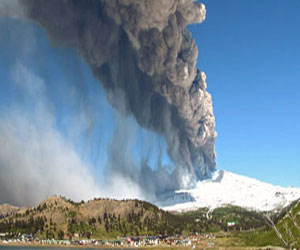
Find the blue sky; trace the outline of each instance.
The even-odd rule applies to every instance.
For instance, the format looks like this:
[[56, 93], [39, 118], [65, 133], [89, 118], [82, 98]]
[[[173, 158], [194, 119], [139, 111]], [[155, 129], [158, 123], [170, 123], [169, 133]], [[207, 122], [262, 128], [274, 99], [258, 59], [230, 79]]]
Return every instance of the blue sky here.
[[[252, 177], [275, 184], [286, 186], [293, 185], [300, 187], [300, 110], [300, 69], [300, 36], [299, 30], [300, 18], [297, 12], [300, 8], [300, 2], [295, 0], [284, 1], [270, 0], [261, 1], [217, 0], [204, 1], [207, 9], [207, 19], [203, 24], [188, 26], [199, 48], [198, 67], [206, 73], [209, 91], [212, 95], [218, 135], [216, 144], [218, 168]], [[46, 96], [35, 96], [53, 112], [55, 121], [53, 125], [78, 154], [85, 165], [95, 175], [101, 179], [106, 159], [106, 148], [114, 130], [116, 114], [107, 102], [103, 90], [79, 56], [72, 49], [55, 47], [49, 42], [45, 33], [35, 24], [6, 19], [0, 19], [0, 110], [2, 115], [7, 110], [13, 110], [16, 105], [23, 106], [29, 112], [36, 104], [35, 100], [25, 95], [14, 83], [10, 73], [19, 63], [46, 82]], [[157, 136], [134, 125], [136, 134], [132, 149], [138, 162], [142, 151], [147, 153], [154, 166], [158, 153], [155, 146], [165, 143]], [[143, 139], [147, 145], [152, 139], [154, 147], [149, 148], [143, 144]], [[164, 152], [163, 163], [168, 164], [168, 158]], [[128, 119], [128, 124], [135, 124], [134, 119]], [[69, 89], [73, 85], [78, 87], [75, 89]]]

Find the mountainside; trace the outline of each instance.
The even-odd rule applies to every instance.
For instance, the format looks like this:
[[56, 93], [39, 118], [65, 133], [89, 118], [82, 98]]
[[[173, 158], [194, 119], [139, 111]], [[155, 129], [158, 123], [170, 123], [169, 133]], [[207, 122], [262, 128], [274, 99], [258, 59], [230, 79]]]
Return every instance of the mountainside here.
[[225, 171], [220, 170], [215, 172], [212, 179], [198, 182], [195, 188], [188, 190], [179, 190], [174, 193], [163, 196], [156, 202], [162, 209], [169, 211], [187, 211], [196, 210], [200, 208], [206, 207], [212, 210], [218, 207], [223, 207], [229, 205], [237, 206], [258, 211], [266, 211], [279, 210], [287, 206], [292, 202], [300, 198], [300, 189], [298, 188], [290, 187], [286, 188], [265, 183], [252, 178], [247, 177], [235, 174]]
[[284, 249], [300, 249], [300, 200], [297, 200], [284, 209], [279, 213], [268, 213], [264, 214], [265, 219], [268, 223], [269, 227], [263, 227], [253, 231], [234, 232], [230, 235], [231, 241], [235, 243], [238, 242], [242, 246], [252, 246], [259, 247], [271, 245], [284, 247]]
[[[24, 234], [33, 234], [37, 236], [41, 239], [58, 238], [66, 237], [70, 238], [74, 237], [113, 238], [119, 236], [160, 235], [181, 235], [229, 230], [237, 230], [259, 228], [266, 225], [262, 214], [255, 212], [248, 211], [242, 208], [236, 207], [232, 207], [220, 208], [211, 213], [208, 209], [202, 209], [185, 213], [173, 213], [167, 212], [147, 202], [135, 200], [126, 200], [96, 199], [86, 202], [77, 203], [62, 197], [58, 197], [54, 196], [42, 201], [39, 206], [33, 208], [20, 210], [16, 213], [0, 219], [0, 233], [10, 233], [13, 235]], [[228, 222], [234, 222], [233, 226], [228, 229]]]
[[122, 201], [107, 199], [96, 199], [86, 202], [77, 203], [62, 197], [58, 197], [54, 196], [42, 201], [39, 206], [30, 209], [24, 210], [10, 216], [0, 219], [0, 232], [10, 232], [14, 234], [21, 233], [36, 234], [41, 238], [59, 238], [66, 234], [69, 237], [76, 235], [83, 237], [112, 237], [127, 235], [137, 236], [140, 235], [146, 235], [179, 234], [193, 224], [193, 221], [185, 219], [165, 211], [147, 202], [135, 200], [122, 200]]

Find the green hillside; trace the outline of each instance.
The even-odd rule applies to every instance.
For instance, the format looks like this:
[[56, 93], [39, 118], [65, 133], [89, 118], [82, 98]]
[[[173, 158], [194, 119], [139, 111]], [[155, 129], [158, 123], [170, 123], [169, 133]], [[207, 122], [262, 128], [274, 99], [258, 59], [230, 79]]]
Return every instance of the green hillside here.
[[281, 246], [287, 248], [293, 248], [300, 249], [300, 201], [298, 200], [282, 211], [278, 214], [269, 215], [265, 214], [265, 219], [268, 224], [268, 228], [262, 228], [249, 232], [240, 232], [232, 235], [233, 238], [237, 238], [242, 241], [242, 245], [249, 246], [267, 246], [265, 245]]
[[266, 226], [266, 222], [265, 221], [262, 213], [247, 210], [243, 208], [235, 206], [229, 206], [225, 207], [217, 208], [210, 212], [207, 208], [200, 209], [196, 211], [187, 212], [181, 215], [185, 219], [197, 221], [202, 232], [208, 232], [231, 231], [237, 231], [254, 229]]

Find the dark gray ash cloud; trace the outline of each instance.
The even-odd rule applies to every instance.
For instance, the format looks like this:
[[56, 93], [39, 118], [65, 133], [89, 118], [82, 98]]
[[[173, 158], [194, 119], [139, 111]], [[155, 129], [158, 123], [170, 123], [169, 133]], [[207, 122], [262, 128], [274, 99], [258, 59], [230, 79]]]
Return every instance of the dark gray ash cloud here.
[[[191, 0], [61, 0], [42, 1], [37, 0], [14, 1], [12, 6], [6, 8], [6, 12], [2, 10], [2, 15], [19, 16], [37, 22], [46, 30], [50, 40], [57, 45], [75, 48], [79, 55], [83, 57], [90, 67], [94, 75], [104, 87], [108, 99], [112, 106], [126, 116], [133, 115], [140, 126], [164, 136], [166, 140], [168, 153], [176, 165], [176, 169], [169, 176], [169, 181], [165, 182], [165, 177], [160, 179], [166, 183], [170, 183], [170, 190], [192, 186], [196, 181], [210, 176], [211, 172], [216, 169], [215, 154], [215, 143], [216, 135], [211, 96], [206, 90], [206, 75], [195, 67], [198, 51], [195, 43], [186, 27], [189, 23], [201, 23], [205, 18], [206, 11], [203, 4], [199, 4]], [[15, 5], [19, 5], [18, 10], [21, 14], [12, 15]], [[124, 171], [125, 176], [129, 171]]]

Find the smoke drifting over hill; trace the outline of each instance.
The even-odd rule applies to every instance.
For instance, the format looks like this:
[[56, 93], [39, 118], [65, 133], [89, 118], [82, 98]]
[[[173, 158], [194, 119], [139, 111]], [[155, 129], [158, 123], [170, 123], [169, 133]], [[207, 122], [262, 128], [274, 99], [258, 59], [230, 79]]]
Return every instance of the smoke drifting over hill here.
[[[89, 199], [102, 194], [87, 166], [80, 158], [69, 142], [65, 139], [57, 129], [55, 125], [55, 115], [50, 110], [48, 105], [52, 105], [47, 99], [46, 93], [47, 89], [45, 81], [31, 72], [21, 63], [17, 63], [11, 70], [10, 74], [13, 80], [12, 85], [21, 93], [20, 98], [20, 103], [16, 102], [12, 105], [8, 105], [5, 109], [1, 109], [0, 122], [0, 142], [1, 146], [0, 155], [0, 203], [5, 202], [17, 205], [29, 205], [36, 204], [46, 197], [55, 194], [69, 196], [76, 200]], [[32, 107], [29, 113], [26, 108], [26, 104], [30, 102]]]
[[[195, 67], [198, 53], [197, 47], [186, 28], [188, 24], [202, 22], [205, 18], [206, 11], [203, 4], [198, 4], [191, 0], [138, 0], [74, 0], [70, 1], [58, 0], [44, 1], [34, 0], [12, 1], [1, 0], [0, 5], [0, 16], [7, 16], [16, 17], [37, 22], [46, 30], [52, 42], [57, 45], [71, 47], [77, 49], [79, 55], [83, 57], [104, 88], [109, 102], [124, 116], [133, 115], [140, 126], [164, 136], [166, 140], [168, 153], [176, 166], [175, 170], [167, 176], [161, 177], [162, 173], [156, 172], [147, 167], [138, 175], [130, 174], [130, 164], [122, 164], [128, 171], [121, 171], [124, 175], [138, 183], [142, 176], [148, 175], [150, 181], [159, 182], [155, 187], [160, 187], [154, 193], [192, 186], [196, 180], [208, 177], [216, 169], [214, 144], [216, 136], [211, 97], [206, 90], [206, 75]], [[110, 157], [117, 162], [118, 151], [116, 157]]]

